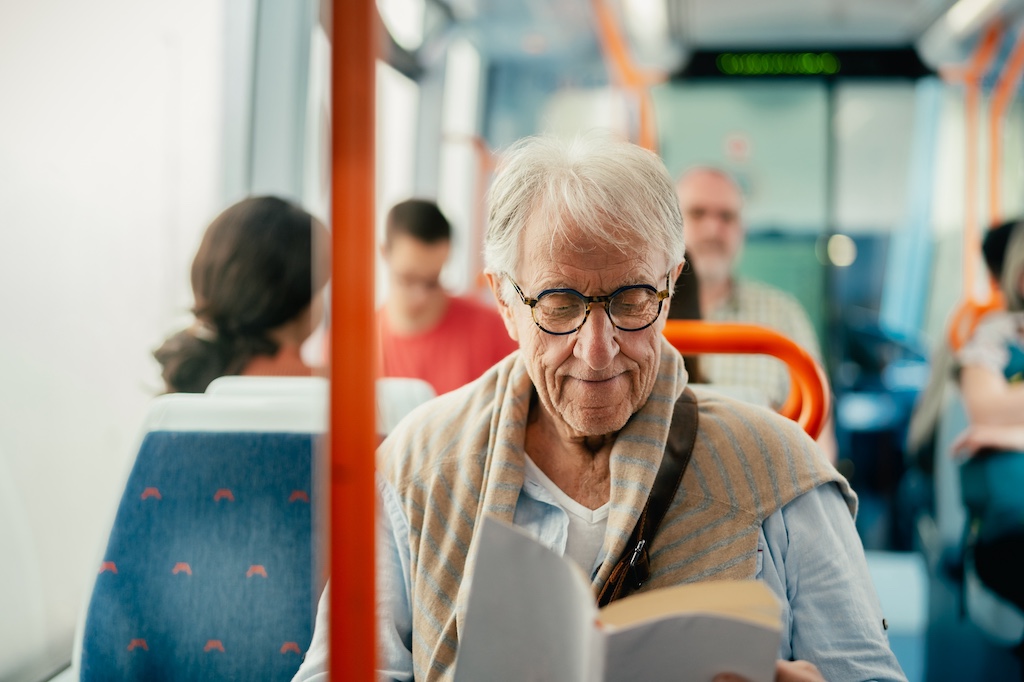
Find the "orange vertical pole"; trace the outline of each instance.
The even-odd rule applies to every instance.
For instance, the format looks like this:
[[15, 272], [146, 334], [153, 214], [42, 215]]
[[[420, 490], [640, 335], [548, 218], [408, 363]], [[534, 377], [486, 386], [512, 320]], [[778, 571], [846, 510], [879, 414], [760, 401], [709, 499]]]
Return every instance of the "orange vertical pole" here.
[[331, 509], [330, 518], [331, 560], [330, 619], [331, 678], [356, 682], [374, 680], [375, 661], [375, 533], [374, 454], [376, 445], [374, 395], [375, 342], [374, 333], [374, 129], [376, 12], [373, 0], [332, 0], [331, 106], [333, 271], [331, 303], [330, 427], [329, 432]]
[[989, 145], [989, 224], [994, 225], [1002, 222], [1001, 189], [1002, 171], [1001, 164], [1002, 156], [1001, 149], [1003, 126], [1006, 111], [1024, 72], [1024, 29], [1020, 29], [1017, 34], [1013, 48], [993, 93], [992, 103], [990, 108]]

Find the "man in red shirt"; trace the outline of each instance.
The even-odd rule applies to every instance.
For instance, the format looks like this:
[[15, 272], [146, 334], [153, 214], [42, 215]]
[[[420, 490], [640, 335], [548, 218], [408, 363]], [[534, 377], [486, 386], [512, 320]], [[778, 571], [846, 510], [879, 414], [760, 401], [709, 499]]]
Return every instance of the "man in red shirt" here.
[[395, 205], [387, 215], [385, 241], [382, 252], [389, 269], [389, 296], [378, 312], [380, 357], [380, 377], [413, 377], [427, 380], [439, 395], [457, 388], [473, 380], [518, 347], [508, 335], [503, 321], [496, 309], [469, 298], [451, 296], [440, 284], [440, 274], [451, 250], [451, 227], [435, 203], [413, 198]]

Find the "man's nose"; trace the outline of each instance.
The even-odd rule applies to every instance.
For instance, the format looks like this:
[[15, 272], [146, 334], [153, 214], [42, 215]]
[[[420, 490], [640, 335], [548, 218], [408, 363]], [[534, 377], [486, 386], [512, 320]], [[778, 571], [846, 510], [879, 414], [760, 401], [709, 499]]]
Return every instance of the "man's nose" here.
[[716, 238], [722, 237], [728, 227], [728, 221], [721, 217], [722, 216], [712, 215], [705, 218], [705, 232], [710, 235]]
[[590, 369], [601, 370], [610, 366], [619, 350], [616, 338], [618, 331], [611, 322], [603, 304], [594, 303], [585, 324], [578, 330], [574, 351], [575, 356], [585, 362]]

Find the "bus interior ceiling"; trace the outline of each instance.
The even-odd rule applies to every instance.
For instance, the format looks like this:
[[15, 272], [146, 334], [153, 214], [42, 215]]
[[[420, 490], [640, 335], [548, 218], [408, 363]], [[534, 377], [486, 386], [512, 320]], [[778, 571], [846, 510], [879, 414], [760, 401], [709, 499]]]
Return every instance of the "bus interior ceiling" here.
[[[702, 163], [729, 170], [744, 190], [747, 239], [738, 272], [787, 290], [803, 304], [817, 330], [834, 396], [840, 468], [860, 496], [859, 530], [866, 549], [922, 558], [927, 567], [927, 638], [910, 642], [910, 679], [1005, 679], [1017, 674], [1012, 656], [959, 614], [956, 550], [935, 529], [934, 473], [920, 471], [905, 451], [908, 424], [955, 305], [964, 294], [965, 223], [1024, 214], [1024, 110], [1013, 97], [1002, 122], [998, 179], [989, 177], [988, 117], [972, 122], [964, 90], [980, 87], [982, 113], [990, 110], [993, 89], [1024, 23], [1022, 0], [377, 0], [383, 24], [377, 72], [377, 235], [387, 206], [411, 196], [436, 197], [457, 231], [443, 283], [459, 293], [481, 293], [482, 197], [496, 151], [526, 135], [604, 127], [637, 141], [647, 134], [673, 176]], [[82, 601], [146, 406], [162, 386], [150, 353], [163, 335], [190, 319], [187, 269], [201, 227], [224, 206], [248, 193], [276, 193], [301, 201], [315, 216], [328, 217], [329, 76], [323, 0], [185, 0], [173, 9], [94, 0], [89, 11], [73, 0], [0, 7], [0, 21], [12, 35], [0, 74], [10, 91], [0, 136], [0, 173], [11, 189], [0, 201], [14, 225], [0, 237], [0, 305], [19, 332], [0, 340], [0, 376], [5, 376], [0, 431], [0, 544], [17, 558], [0, 566], [0, 680], [35, 682], [67, 662]], [[981, 74], [966, 70], [991, 26], [1002, 27], [997, 49]], [[381, 301], [388, 288], [378, 260], [375, 299]], [[77, 116], [59, 115], [70, 99], [85, 103]], [[995, 204], [984, 201], [993, 182], [1004, 189]], [[906, 632], [924, 630], [916, 611]], [[975, 203], [964, 187], [978, 181]]]

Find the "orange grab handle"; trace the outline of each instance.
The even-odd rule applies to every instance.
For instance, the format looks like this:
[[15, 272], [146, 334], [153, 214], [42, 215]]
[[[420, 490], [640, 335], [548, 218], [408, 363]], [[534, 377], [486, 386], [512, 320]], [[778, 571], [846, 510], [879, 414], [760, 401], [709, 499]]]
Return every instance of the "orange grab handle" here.
[[721, 353], [744, 354], [765, 354], [774, 356], [785, 362], [789, 370], [791, 382], [790, 394], [780, 411], [782, 415], [795, 420], [813, 439], [818, 437], [831, 410], [831, 399], [826, 378], [822, 369], [809, 353], [789, 338], [776, 331], [758, 325], [734, 323], [718, 323], [693, 320], [671, 320], [666, 323], [664, 334], [668, 341], [683, 354]]

